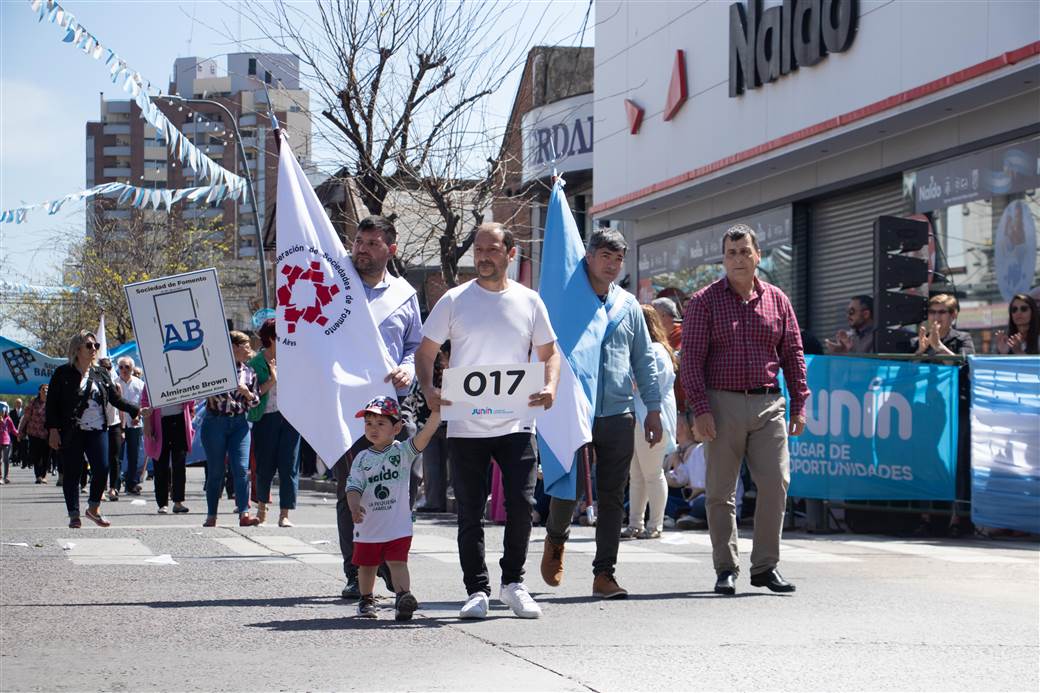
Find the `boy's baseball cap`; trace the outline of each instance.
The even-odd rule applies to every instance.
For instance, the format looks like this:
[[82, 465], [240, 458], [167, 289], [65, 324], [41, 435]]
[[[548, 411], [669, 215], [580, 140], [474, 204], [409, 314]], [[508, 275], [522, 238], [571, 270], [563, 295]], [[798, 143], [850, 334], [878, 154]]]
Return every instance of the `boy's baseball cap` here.
[[356, 418], [363, 418], [366, 413], [373, 413], [387, 416], [396, 421], [401, 419], [400, 409], [398, 403], [394, 398], [386, 396], [381, 396], [373, 399], [367, 403], [363, 409], [359, 410], [356, 414]]

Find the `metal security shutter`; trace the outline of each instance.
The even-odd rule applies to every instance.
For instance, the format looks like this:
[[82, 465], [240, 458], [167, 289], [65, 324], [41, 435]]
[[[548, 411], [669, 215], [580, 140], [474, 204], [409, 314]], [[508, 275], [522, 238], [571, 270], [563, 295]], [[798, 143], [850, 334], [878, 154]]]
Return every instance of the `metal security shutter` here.
[[883, 182], [818, 200], [813, 205], [809, 245], [808, 295], [809, 299], [809, 331], [822, 341], [833, 336], [836, 330], [847, 327], [846, 311], [849, 298], [856, 294], [873, 294], [873, 223], [880, 215], [904, 215], [909, 213], [908, 205], [903, 196], [901, 179]]

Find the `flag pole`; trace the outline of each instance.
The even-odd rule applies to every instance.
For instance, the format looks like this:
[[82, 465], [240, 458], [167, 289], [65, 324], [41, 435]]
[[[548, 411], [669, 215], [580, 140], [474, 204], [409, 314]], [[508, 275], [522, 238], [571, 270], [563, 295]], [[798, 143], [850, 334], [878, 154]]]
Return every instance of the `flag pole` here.
[[586, 501], [586, 515], [588, 520], [589, 526], [594, 526], [596, 522], [596, 514], [593, 497], [592, 472], [592, 465], [591, 444], [586, 444], [582, 449], [582, 457], [585, 487]]

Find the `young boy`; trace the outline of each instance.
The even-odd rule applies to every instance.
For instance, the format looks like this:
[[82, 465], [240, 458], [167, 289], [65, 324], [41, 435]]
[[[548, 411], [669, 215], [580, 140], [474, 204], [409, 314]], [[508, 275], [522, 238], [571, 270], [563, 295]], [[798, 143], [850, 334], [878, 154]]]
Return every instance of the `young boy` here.
[[440, 410], [432, 411], [423, 429], [404, 443], [395, 440], [403, 425], [397, 401], [389, 397], [378, 397], [369, 402], [356, 416], [365, 418], [365, 436], [372, 445], [354, 459], [347, 481], [347, 500], [355, 525], [353, 563], [358, 566], [361, 596], [358, 606], [358, 617], [377, 618], [377, 610], [373, 594], [378, 565], [385, 560], [389, 568], [393, 585], [396, 591], [395, 618], [400, 621], [409, 620], [419, 605], [411, 593], [407, 558], [412, 536], [412, 524], [409, 497], [409, 485], [412, 462], [431, 440], [440, 422]]

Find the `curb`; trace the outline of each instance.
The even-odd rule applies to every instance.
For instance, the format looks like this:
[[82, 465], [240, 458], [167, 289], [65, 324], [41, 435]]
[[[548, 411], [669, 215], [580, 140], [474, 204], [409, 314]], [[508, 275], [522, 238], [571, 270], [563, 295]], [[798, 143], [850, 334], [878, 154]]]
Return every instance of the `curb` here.
[[336, 482], [332, 480], [327, 480], [319, 478], [300, 478], [298, 484], [299, 490], [317, 491], [336, 495]]

